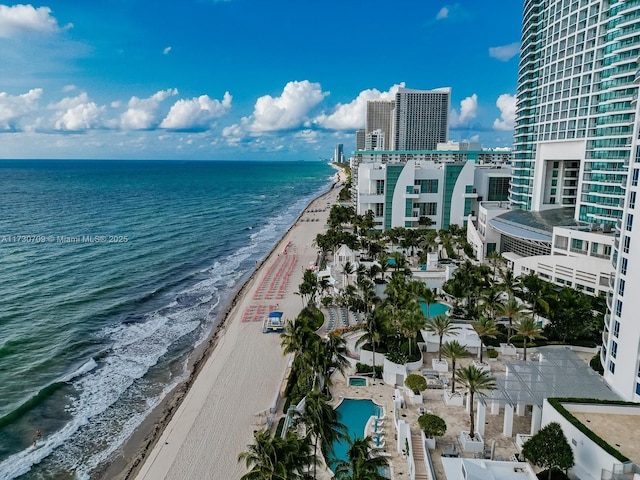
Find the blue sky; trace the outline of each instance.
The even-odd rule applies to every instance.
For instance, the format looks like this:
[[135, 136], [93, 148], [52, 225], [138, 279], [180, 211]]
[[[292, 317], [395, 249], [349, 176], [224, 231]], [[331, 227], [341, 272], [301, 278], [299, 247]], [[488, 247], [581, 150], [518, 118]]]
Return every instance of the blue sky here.
[[487, 147], [512, 146], [522, 2], [513, 0], [410, 1], [352, 0], [130, 0], [51, 0], [36, 4], [0, 4], [0, 158], [298, 159], [309, 160], [331, 157], [336, 143], [344, 143], [347, 155], [355, 149], [355, 129], [364, 127], [366, 100], [390, 97], [399, 86], [425, 90], [448, 86], [452, 88], [451, 140], [477, 140]]

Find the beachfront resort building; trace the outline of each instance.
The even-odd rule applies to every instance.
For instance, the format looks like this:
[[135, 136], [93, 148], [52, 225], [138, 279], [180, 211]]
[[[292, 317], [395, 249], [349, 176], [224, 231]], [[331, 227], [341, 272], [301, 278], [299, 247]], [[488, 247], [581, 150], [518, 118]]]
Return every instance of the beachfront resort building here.
[[640, 2], [617, 0], [546, 1], [526, 0], [524, 8], [514, 143], [513, 177], [511, 181], [510, 200], [512, 207], [537, 212], [563, 207], [572, 207], [574, 220], [603, 231], [608, 228], [615, 228], [611, 262], [613, 272], [607, 297], [609, 313], [605, 318], [601, 356], [605, 378], [612, 389], [627, 400], [640, 401], [640, 324], [634, 316], [640, 305], [629, 293], [639, 291], [640, 278], [628, 275], [634, 262], [640, 262], [640, 249], [632, 226], [639, 173], [640, 144], [638, 132], [638, 97], [640, 40]]
[[509, 164], [510, 152], [506, 151], [482, 150], [478, 144], [472, 144], [473, 150], [468, 149], [469, 145], [455, 145], [451, 143], [438, 144], [436, 150], [400, 151], [373, 150], [357, 151], [351, 161], [352, 179], [352, 200], [358, 214], [364, 214], [370, 210], [374, 213], [374, 220], [377, 229], [386, 230], [395, 227], [415, 228], [423, 224], [435, 229], [446, 228], [451, 224], [465, 225], [470, 215], [474, 214], [477, 203], [487, 197], [507, 200], [510, 172]]
[[[513, 263], [520, 270], [546, 274], [555, 282], [597, 294], [606, 289], [609, 313], [605, 318], [601, 356], [605, 378], [612, 389], [627, 400], [640, 401], [640, 323], [633, 317], [640, 307], [640, 301], [628, 294], [640, 290], [640, 277], [628, 274], [639, 269], [632, 264], [640, 262], [640, 239], [633, 229], [640, 156], [638, 86], [640, 82], [640, 1], [563, 0], [526, 0], [524, 7], [514, 142], [513, 174], [509, 194], [510, 212], [499, 214], [505, 204], [481, 204], [474, 231], [467, 236], [476, 240], [476, 257], [481, 258], [493, 249], [512, 257]], [[564, 233], [553, 234], [553, 227], [567, 227]], [[541, 222], [550, 226], [543, 232], [537, 227]], [[529, 213], [520, 218], [515, 209]], [[518, 260], [525, 256], [536, 256], [529, 260]], [[543, 221], [555, 215], [559, 219]], [[606, 287], [607, 271], [611, 275]]]
[[358, 129], [356, 132], [356, 145], [355, 150], [363, 150], [365, 149], [365, 145], [366, 131], [365, 129]]

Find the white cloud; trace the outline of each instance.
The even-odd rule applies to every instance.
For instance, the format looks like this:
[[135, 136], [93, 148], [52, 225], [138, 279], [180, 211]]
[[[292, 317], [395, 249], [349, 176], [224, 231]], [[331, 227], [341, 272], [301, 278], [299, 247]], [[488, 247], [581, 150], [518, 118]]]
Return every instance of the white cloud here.
[[516, 112], [516, 97], [513, 95], [507, 94], [503, 94], [498, 97], [496, 104], [500, 110], [501, 114], [501, 119], [495, 119], [493, 125], [494, 128], [498, 130], [511, 130], [514, 128]]
[[489, 56], [505, 62], [509, 60], [515, 56], [519, 54], [520, 48], [520, 42], [516, 42], [507, 45], [494, 47], [489, 48]]
[[295, 137], [300, 139], [309, 144], [314, 144], [318, 142], [319, 138], [319, 133], [318, 131], [310, 130], [303, 130], [297, 133], [296, 132]]
[[65, 94], [66, 93], [73, 91], [77, 88], [75, 85], [71, 84], [67, 85], [65, 85], [62, 90]]
[[59, 27], [56, 19], [51, 14], [51, 9], [48, 7], [43, 7], [35, 8], [31, 5], [18, 4], [13, 6], [0, 5], [0, 37], [6, 38], [25, 33], [53, 33], [59, 31]]
[[100, 107], [94, 102], [90, 101], [86, 93], [84, 92], [75, 97], [68, 97], [55, 104], [51, 105], [47, 108], [56, 110], [54, 127], [56, 130], [79, 131], [97, 127], [101, 125], [100, 116], [106, 107]]
[[222, 101], [212, 99], [207, 95], [202, 95], [199, 97], [188, 100], [181, 99], [174, 103], [165, 119], [161, 123], [159, 127], [169, 129], [183, 129], [204, 128], [208, 127], [211, 120], [222, 116], [231, 108], [232, 96], [226, 91]]
[[0, 92], [0, 129], [9, 130], [16, 128], [16, 122], [21, 118], [30, 113], [34, 112], [38, 107], [37, 103], [43, 92], [43, 89], [30, 89], [27, 93], [15, 96], [9, 94], [5, 92]]
[[140, 130], [152, 128], [158, 123], [158, 117], [157, 113], [160, 103], [169, 97], [178, 94], [178, 89], [168, 89], [157, 92], [150, 97], [143, 99], [134, 96], [129, 100], [127, 111], [122, 114], [120, 118], [121, 127], [125, 129]]
[[352, 130], [365, 127], [366, 117], [367, 101], [376, 100], [393, 99], [399, 88], [405, 87], [404, 82], [393, 86], [386, 92], [381, 92], [376, 89], [369, 89], [361, 91], [358, 96], [354, 100], [347, 104], [338, 104], [333, 113], [327, 115], [323, 113], [314, 119], [314, 122], [325, 128], [341, 130]]
[[460, 102], [460, 114], [454, 109], [451, 110], [450, 115], [450, 127], [457, 127], [464, 126], [466, 125], [477, 116], [478, 103], [477, 94], [473, 93], [471, 96], [464, 99]]
[[328, 92], [323, 92], [319, 83], [312, 83], [307, 80], [293, 81], [287, 83], [280, 97], [274, 97], [267, 95], [258, 98], [254, 107], [254, 112], [249, 119], [251, 132], [263, 132], [283, 130], [298, 127], [304, 124], [310, 111], [321, 102]]
[[230, 145], [238, 145], [242, 140], [244, 136], [244, 130], [241, 125], [235, 124], [224, 128], [223, 127], [222, 134], [226, 141]]
[[447, 18], [449, 14], [449, 8], [446, 6], [440, 9], [436, 16], [436, 19], [439, 20]]
[[172, 47], [170, 46], [163, 48], [163, 54], [166, 55], [172, 50]]

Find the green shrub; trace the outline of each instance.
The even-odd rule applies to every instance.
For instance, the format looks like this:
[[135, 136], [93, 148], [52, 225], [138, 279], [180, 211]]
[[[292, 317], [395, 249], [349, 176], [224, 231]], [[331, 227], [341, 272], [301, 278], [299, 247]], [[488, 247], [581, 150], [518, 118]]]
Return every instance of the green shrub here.
[[418, 424], [425, 434], [426, 437], [430, 438], [442, 436], [446, 433], [447, 427], [445, 421], [441, 417], [427, 413], [426, 413], [418, 417]]
[[409, 374], [406, 378], [404, 384], [417, 395], [422, 391], [427, 390], [427, 382], [425, 378], [421, 375], [417, 374]]
[[488, 349], [487, 352], [487, 357], [490, 358], [495, 359], [493, 358], [498, 358], [499, 354], [499, 353], [497, 350], [493, 349]]
[[605, 374], [604, 373], [604, 369], [601, 363], [601, 361], [599, 353], [596, 353], [592, 358], [590, 361], [590, 367], [601, 375]]

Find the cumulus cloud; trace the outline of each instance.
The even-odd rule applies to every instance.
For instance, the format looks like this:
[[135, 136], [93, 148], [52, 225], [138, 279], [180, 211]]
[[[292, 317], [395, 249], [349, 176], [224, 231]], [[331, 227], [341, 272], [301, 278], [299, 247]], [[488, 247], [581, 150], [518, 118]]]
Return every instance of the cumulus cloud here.
[[170, 46], [168, 46], [163, 49], [163, 54], [166, 55], [172, 50], [172, 47]]
[[493, 127], [498, 130], [511, 130], [514, 128], [516, 112], [516, 98], [514, 95], [506, 94], [502, 94], [497, 98], [496, 104], [501, 113], [501, 119], [494, 119]]
[[440, 9], [436, 15], [436, 19], [439, 20], [447, 18], [449, 14], [449, 8], [446, 6]]
[[68, 97], [48, 107], [50, 109], [56, 110], [54, 127], [56, 130], [71, 131], [80, 131], [101, 126], [100, 117], [105, 108], [104, 106], [99, 107], [95, 102], [90, 101], [86, 93], [84, 92], [75, 97]]
[[361, 91], [354, 100], [347, 104], [338, 104], [333, 113], [329, 115], [322, 114], [315, 118], [314, 123], [326, 128], [340, 130], [352, 130], [365, 127], [366, 117], [367, 101], [374, 100], [389, 100], [395, 98], [398, 89], [405, 86], [404, 82], [393, 86], [386, 92], [381, 92], [376, 89], [369, 89]]
[[18, 4], [13, 6], [0, 5], [0, 37], [6, 38], [21, 34], [32, 33], [53, 33], [58, 31], [59, 27], [56, 19], [51, 14], [51, 9], [48, 7], [43, 7], [35, 8], [31, 5]]
[[457, 127], [464, 126], [466, 125], [477, 116], [478, 103], [477, 94], [473, 93], [471, 96], [464, 99], [460, 102], [460, 112], [454, 109], [451, 110], [450, 115], [450, 127]]
[[207, 95], [202, 95], [198, 97], [187, 100], [183, 99], [177, 101], [171, 108], [168, 114], [160, 124], [160, 128], [173, 129], [186, 129], [207, 128], [212, 119], [221, 117], [229, 110], [231, 106], [232, 97], [227, 90], [224, 95], [222, 101], [212, 99]]
[[67, 85], [65, 85], [62, 90], [65, 94], [66, 93], [73, 91], [77, 88], [75, 85], [71, 84]]
[[177, 89], [169, 89], [156, 92], [154, 95], [144, 99], [141, 99], [135, 96], [131, 97], [128, 103], [128, 109], [120, 116], [120, 124], [123, 129], [140, 130], [149, 129], [155, 126], [158, 122], [158, 110], [161, 102], [171, 96], [179, 94]]
[[244, 136], [244, 130], [242, 126], [238, 124], [233, 124], [233, 125], [223, 128], [222, 135], [225, 139], [228, 144], [234, 146], [238, 145], [242, 140]]
[[294, 128], [304, 124], [310, 111], [319, 104], [329, 92], [323, 92], [320, 83], [312, 83], [307, 80], [293, 81], [287, 83], [279, 97], [274, 97], [267, 95], [258, 98], [254, 107], [254, 111], [249, 120], [250, 124], [250, 130], [254, 132], [265, 132], [283, 130]]
[[519, 54], [520, 48], [520, 42], [516, 42], [507, 45], [494, 47], [489, 47], [489, 53], [490, 57], [506, 62], [515, 56]]
[[28, 114], [37, 110], [38, 105], [38, 101], [42, 95], [43, 89], [30, 89], [27, 93], [15, 96], [9, 94], [5, 92], [0, 92], [0, 129], [7, 130], [12, 130], [16, 128], [16, 122], [20, 119]]

